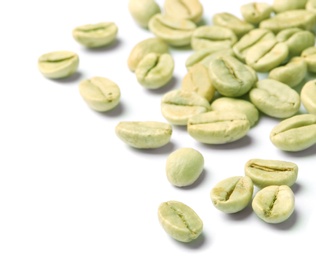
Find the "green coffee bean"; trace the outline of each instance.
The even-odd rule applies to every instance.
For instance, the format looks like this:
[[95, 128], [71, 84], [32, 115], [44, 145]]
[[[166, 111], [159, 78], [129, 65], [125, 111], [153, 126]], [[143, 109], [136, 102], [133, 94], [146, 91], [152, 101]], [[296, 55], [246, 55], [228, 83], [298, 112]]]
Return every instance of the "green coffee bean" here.
[[161, 10], [158, 4], [153, 0], [129, 0], [128, 5], [128, 9], [135, 22], [142, 27], [147, 28], [149, 20], [156, 14], [161, 13]]
[[179, 19], [187, 19], [192, 21], [196, 23], [200, 21], [202, 17], [203, 13], [203, 7], [199, 0], [165, 0], [164, 5], [164, 7], [165, 13], [169, 16]]
[[311, 80], [307, 82], [303, 87], [300, 94], [302, 104], [304, 106], [308, 113], [316, 115], [316, 80]]
[[136, 69], [139, 63], [147, 54], [152, 53], [159, 53], [157, 54], [169, 53], [169, 48], [167, 44], [162, 40], [158, 38], [148, 38], [136, 44], [131, 51], [128, 58], [128, 66], [130, 70], [134, 72]]
[[306, 10], [290, 10], [288, 11], [282, 12], [275, 15], [268, 19], [264, 20], [260, 22], [259, 27], [271, 30], [272, 32], [276, 34], [282, 30], [289, 28], [293, 28], [295, 27], [303, 29], [312, 31], [316, 23], [316, 14], [313, 12]]
[[97, 111], [102, 112], [108, 111], [114, 108], [119, 104], [120, 98], [120, 90], [116, 83], [106, 78], [100, 77], [92, 77], [94, 78], [87, 79], [80, 82], [79, 87], [79, 91], [82, 97], [91, 108]]
[[257, 216], [265, 222], [274, 224], [283, 222], [291, 216], [294, 211], [295, 207], [295, 199], [294, 194], [288, 186], [284, 185], [279, 186], [277, 185], [273, 185], [264, 188], [256, 193], [252, 202], [252, 207]]
[[228, 55], [229, 56], [234, 56], [234, 53], [232, 49], [230, 48], [226, 49], [224, 49], [217, 51], [212, 50], [214, 49], [204, 49], [198, 50], [192, 53], [187, 59], [185, 64], [187, 69], [188, 69], [198, 63], [203, 65], [208, 69], [210, 62], [216, 58], [219, 57]]
[[312, 146], [316, 143], [316, 115], [310, 114], [300, 114], [302, 115], [297, 115], [282, 121], [273, 128], [270, 133], [270, 140], [275, 146], [281, 150], [295, 152], [304, 150]]
[[146, 55], [139, 63], [135, 71], [135, 74], [139, 83], [146, 88], [151, 89], [156, 89], [166, 85], [171, 79], [173, 75], [174, 67], [174, 63], [173, 59], [171, 55], [167, 53], [162, 54], [154, 53], [150, 53]]
[[204, 98], [198, 94], [192, 91], [186, 91], [181, 89], [177, 89], [171, 91], [167, 93], [162, 97], [161, 104], [161, 110], [162, 114], [165, 118], [169, 122], [174, 125], [187, 125], [188, 119], [194, 115], [204, 113], [210, 110], [210, 105], [208, 101]]
[[155, 14], [150, 20], [148, 25], [149, 29], [156, 37], [160, 38], [170, 45], [175, 46], [185, 46], [190, 44], [192, 35], [196, 28], [196, 24], [189, 20], [185, 19], [179, 19], [160, 14]]
[[169, 143], [172, 133], [172, 128], [170, 124], [161, 122], [151, 121], [124, 121], [119, 123], [118, 123], [115, 129], [116, 134], [122, 141], [131, 146], [135, 148], [142, 149], [149, 149], [158, 148], [163, 146]]
[[223, 13], [218, 13], [214, 15], [212, 20], [214, 25], [222, 26], [230, 29], [236, 34], [237, 38], [240, 38], [247, 33], [253, 29], [255, 29], [253, 25], [244, 21], [240, 19], [236, 16], [232, 14], [225, 12], [221, 12]]
[[72, 75], [76, 72], [79, 65], [79, 58], [77, 54], [69, 51], [54, 51], [56, 52], [51, 52], [41, 55], [38, 60], [38, 67], [40, 71], [45, 77], [55, 79], [63, 78], [68, 77]]
[[190, 242], [194, 240], [199, 237], [203, 230], [203, 222], [197, 214], [192, 208], [181, 202], [177, 201], [168, 201], [160, 204], [158, 211], [158, 217], [159, 221], [166, 233], [176, 240], [183, 242]]
[[240, 8], [241, 13], [246, 22], [256, 25], [260, 23], [262, 21], [269, 18], [271, 14], [273, 11], [272, 6], [266, 3], [256, 2], [252, 2], [242, 5]]
[[288, 58], [289, 50], [286, 44], [277, 42], [274, 38], [270, 40], [266, 40], [256, 44], [247, 51], [245, 62], [251, 67], [258, 72], [267, 72], [278, 66]]
[[279, 13], [284, 12], [290, 10], [300, 9], [304, 9], [306, 4], [307, 0], [274, 0], [273, 3], [273, 8], [274, 12]]
[[271, 79], [273, 79], [283, 83], [293, 88], [295, 87], [303, 81], [307, 73], [307, 64], [303, 58], [301, 57], [294, 57], [284, 66], [280, 66], [275, 68], [270, 71], [268, 77]]
[[298, 167], [295, 163], [284, 161], [276, 160], [254, 159], [250, 159], [245, 165], [245, 175], [251, 178], [255, 186], [262, 188], [273, 185], [283, 185], [292, 186], [296, 182], [298, 174]]
[[225, 179], [216, 184], [214, 188], [211, 191], [210, 195], [213, 205], [219, 210], [225, 213], [235, 213], [240, 211], [244, 209], [250, 202], [252, 198], [253, 192], [253, 185], [252, 181], [249, 177], [245, 176], [234, 176]]
[[83, 25], [75, 28], [72, 33], [73, 36], [76, 41], [85, 46], [89, 48], [93, 48], [102, 47], [111, 44], [116, 38], [118, 30], [118, 28], [116, 24], [112, 22], [101, 22], [103, 23], [91, 24]]
[[300, 98], [298, 93], [294, 90], [288, 86], [278, 81], [271, 79], [264, 79], [258, 81], [255, 88], [251, 89], [249, 93], [249, 97], [251, 102], [262, 112], [272, 117], [279, 118], [287, 118], [292, 116], [296, 114], [300, 107]]
[[231, 97], [238, 97], [243, 95], [249, 91], [253, 87], [257, 80], [257, 75], [254, 70], [250, 67], [241, 62], [237, 59], [231, 56], [225, 56], [214, 59], [210, 62], [209, 67], [209, 73], [212, 85], [215, 87], [218, 92], [224, 96]]
[[301, 53], [301, 57], [303, 57], [307, 64], [307, 69], [309, 72], [316, 73], [316, 47], [314, 46], [313, 46], [306, 49]]
[[249, 132], [250, 124], [245, 114], [240, 112], [234, 111], [211, 111], [205, 113], [193, 116], [189, 118], [187, 126], [187, 130], [190, 136], [196, 140], [202, 143], [211, 144], [221, 144], [233, 142], [240, 139], [245, 136]]
[[297, 28], [290, 28], [282, 30], [276, 36], [277, 41], [282, 42], [283, 42], [288, 45], [289, 51], [289, 55], [292, 57], [301, 55], [302, 51], [309, 47], [314, 46], [315, 42], [315, 37], [313, 33], [309, 31], [307, 31]]
[[181, 187], [188, 186], [194, 183], [198, 179], [202, 172], [204, 167], [204, 158], [202, 154], [198, 151], [192, 148], [180, 148], [169, 155], [166, 162], [166, 174], [169, 182], [175, 186]]
[[250, 124], [250, 127], [254, 126], [258, 121], [259, 119], [259, 112], [257, 108], [250, 102], [245, 100], [234, 98], [224, 97], [220, 97], [212, 102], [211, 105], [211, 110], [216, 111], [237, 111], [245, 114]]
[[260, 28], [252, 30], [246, 34], [233, 46], [233, 50], [237, 58], [244, 62], [245, 62], [246, 56], [249, 49], [253, 46], [260, 42], [271, 39], [275, 39], [275, 35], [270, 31], [266, 29], [261, 29]]
[[215, 89], [211, 82], [209, 75], [208, 70], [205, 66], [199, 63], [198, 63], [191, 67], [190, 67], [187, 73], [183, 79], [182, 82], [181, 88], [186, 91], [193, 91], [197, 93], [209, 101], [213, 98], [215, 93]]
[[203, 25], [205, 26], [200, 26], [194, 30], [191, 40], [191, 46], [193, 50], [211, 49], [220, 50], [230, 48], [237, 42], [237, 37], [234, 32], [230, 29], [222, 26], [210, 25]]

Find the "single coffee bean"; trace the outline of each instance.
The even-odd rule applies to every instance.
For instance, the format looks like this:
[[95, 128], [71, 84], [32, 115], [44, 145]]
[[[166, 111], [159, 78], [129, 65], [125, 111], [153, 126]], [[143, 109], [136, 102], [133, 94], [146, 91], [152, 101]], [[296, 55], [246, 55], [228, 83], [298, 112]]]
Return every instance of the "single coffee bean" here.
[[205, 66], [200, 63], [198, 63], [191, 67], [190, 67], [187, 73], [183, 79], [182, 82], [181, 89], [185, 90], [186, 91], [193, 91], [205, 98], [206, 100], [211, 101], [213, 98], [215, 93], [215, 89], [211, 82], [209, 75], [208, 70]]
[[273, 11], [273, 9], [271, 5], [266, 3], [258, 2], [252, 2], [242, 5], [240, 8], [241, 13], [246, 22], [256, 25], [260, 23], [262, 21], [266, 19], [270, 18], [271, 14]]
[[214, 100], [211, 104], [211, 110], [216, 111], [237, 111], [245, 114], [250, 124], [250, 127], [254, 126], [258, 121], [259, 119], [259, 112], [257, 108], [250, 102], [242, 99], [225, 97], [221, 97]]
[[275, 185], [271, 185], [273, 186], [268, 186], [257, 192], [253, 199], [252, 203], [252, 207], [257, 216], [265, 222], [274, 224], [283, 222], [291, 216], [294, 211], [295, 207], [295, 199], [294, 194], [290, 188], [286, 185], [280, 185], [282, 186]]
[[285, 84], [293, 88], [297, 86], [299, 84], [305, 79], [307, 72], [307, 64], [304, 59], [305, 58], [299, 57], [293, 57], [286, 65], [277, 67], [273, 69], [269, 72], [268, 78], [276, 80]]
[[203, 25], [205, 26], [200, 26], [195, 29], [192, 35], [191, 42], [191, 46], [193, 50], [211, 49], [220, 50], [230, 48], [237, 42], [237, 37], [234, 32], [230, 29], [222, 26], [210, 25]]
[[283, 185], [292, 186], [296, 182], [298, 174], [298, 166], [294, 163], [285, 161], [275, 160], [256, 159], [252, 159], [246, 162], [245, 169], [245, 175], [251, 178], [254, 185], [261, 189], [262, 188], [273, 185]]
[[203, 13], [203, 7], [199, 0], [165, 0], [164, 5], [164, 10], [167, 15], [178, 19], [187, 19], [197, 23], [201, 20]]
[[147, 28], [149, 20], [156, 14], [161, 13], [161, 10], [158, 4], [153, 0], [129, 0], [128, 5], [128, 9], [135, 22], [142, 27]]
[[169, 53], [169, 46], [162, 40], [158, 38], [148, 38], [136, 44], [131, 51], [128, 58], [128, 65], [129, 69], [133, 72], [135, 71], [139, 63], [147, 54], [152, 53], [159, 53], [157, 54]]
[[101, 22], [103, 23], [91, 24], [83, 25], [75, 28], [72, 33], [73, 36], [76, 41], [81, 44], [89, 48], [103, 47], [104, 46], [111, 44], [116, 38], [118, 30], [118, 28], [116, 24], [112, 22]]
[[316, 73], [316, 47], [314, 46], [313, 46], [306, 49], [301, 53], [301, 57], [303, 57], [307, 64], [307, 69], [309, 72]]
[[289, 52], [288, 46], [284, 43], [281, 43], [274, 39], [269, 39], [271, 40], [266, 40], [258, 43], [251, 47], [247, 52], [245, 60], [248, 65], [258, 72], [268, 72], [274, 68], [278, 66], [288, 58]]
[[82, 97], [91, 108], [97, 111], [102, 112], [108, 111], [114, 108], [119, 104], [120, 98], [120, 90], [116, 83], [106, 78], [100, 77], [92, 77], [94, 78], [87, 79], [80, 82], [79, 87], [79, 91]]
[[192, 35], [196, 28], [196, 24], [190, 20], [184, 19], [179, 19], [160, 14], [155, 14], [150, 20], [148, 26], [150, 31], [157, 37], [163, 40], [170, 45], [175, 46], [185, 46], [190, 44]]
[[122, 141], [131, 146], [135, 148], [142, 149], [149, 149], [158, 148], [163, 146], [169, 143], [172, 133], [172, 128], [170, 124], [161, 122], [151, 121], [123, 121], [118, 124], [115, 129], [116, 134]]
[[298, 93], [287, 85], [273, 79], [264, 79], [258, 81], [253, 89], [249, 93], [249, 97], [251, 102], [262, 112], [269, 116], [277, 118], [286, 118], [290, 117], [294, 115], [299, 111], [300, 105], [300, 97]]
[[227, 49], [223, 49], [215, 51], [213, 50], [215, 49], [204, 49], [198, 50], [192, 53], [187, 59], [185, 64], [187, 69], [188, 69], [196, 64], [201, 64], [206, 68], [208, 69], [210, 62], [215, 59], [219, 57], [226, 56], [233, 56], [235, 55], [231, 47]]
[[289, 28], [293, 28], [295, 27], [300, 28], [304, 30], [308, 30], [312, 31], [316, 23], [316, 13], [306, 10], [290, 10], [288, 11], [282, 12], [275, 15], [268, 19], [264, 20], [260, 22], [259, 27], [271, 30], [272, 32], [276, 34], [282, 30]]
[[167, 53], [162, 54], [154, 53], [149, 53], [140, 61], [135, 71], [135, 74], [139, 83], [146, 88], [151, 89], [156, 89], [166, 85], [171, 79], [173, 75], [174, 67], [174, 61], [171, 55]]
[[301, 9], [305, 9], [305, 7], [307, 0], [274, 0], [273, 3], [273, 8], [274, 12], [279, 13], [284, 12], [290, 10]]
[[233, 50], [237, 58], [244, 62], [245, 62], [246, 56], [249, 49], [256, 44], [260, 42], [262, 42], [266, 40], [275, 39], [275, 35], [270, 31], [266, 29], [261, 29], [260, 28], [252, 30], [246, 34], [233, 46]]
[[192, 148], [180, 148], [169, 155], [166, 162], [166, 173], [168, 181], [175, 186], [181, 187], [188, 186], [194, 183], [198, 179], [202, 172], [204, 167], [204, 158], [202, 154], [198, 151]]
[[304, 150], [316, 144], [316, 115], [310, 114], [300, 114], [302, 115], [297, 115], [282, 121], [273, 128], [270, 133], [270, 140], [275, 146], [281, 150], [293, 152], [300, 151]]
[[210, 62], [209, 67], [209, 73], [212, 85], [216, 88], [217, 91], [224, 96], [231, 97], [238, 97], [243, 95], [247, 93], [254, 85], [258, 79], [255, 71], [250, 67], [241, 62], [234, 57], [230, 56], [223, 56], [215, 59]]
[[167, 93], [162, 97], [161, 104], [161, 110], [162, 114], [168, 122], [174, 125], [187, 125], [188, 119], [194, 115], [204, 113], [210, 110], [210, 105], [208, 101], [204, 98], [198, 94], [192, 91], [186, 91], [181, 89], [177, 89], [171, 91]]
[[56, 52], [51, 52], [41, 55], [38, 60], [38, 67], [40, 71], [45, 77], [55, 79], [63, 78], [68, 77], [72, 75], [76, 72], [79, 65], [79, 58], [77, 54], [69, 51], [54, 51]]
[[245, 176], [234, 176], [225, 179], [216, 184], [211, 191], [210, 195], [213, 205], [219, 210], [225, 213], [234, 213], [239, 212], [245, 208], [250, 202], [252, 198], [253, 192], [253, 185], [252, 181], [249, 177]]
[[291, 57], [296, 56], [300, 56], [303, 50], [307, 48], [315, 45], [315, 36], [312, 32], [304, 30], [297, 28], [290, 28], [280, 31], [276, 36], [276, 38], [278, 42], [283, 42], [288, 46], [289, 50], [289, 54]]
[[212, 20], [214, 25], [222, 26], [230, 29], [236, 34], [237, 38], [240, 38], [247, 33], [253, 29], [254, 29], [254, 25], [251, 24], [244, 21], [240, 19], [236, 16], [232, 14], [225, 12], [221, 12], [223, 13], [218, 13], [214, 15]]
[[311, 80], [306, 83], [305, 84], [302, 89], [300, 95], [302, 104], [307, 111], [308, 113], [316, 115], [316, 80]]
[[194, 240], [199, 237], [203, 230], [203, 223], [201, 219], [193, 209], [185, 204], [181, 202], [177, 201], [171, 201], [173, 200], [161, 203], [158, 209], [158, 217], [159, 221], [166, 233], [176, 240], [183, 242], [190, 242]]
[[245, 114], [240, 112], [234, 111], [211, 111], [205, 113], [193, 116], [189, 118], [187, 126], [187, 130], [190, 136], [196, 140], [202, 143], [211, 144], [221, 144], [233, 142], [240, 139], [245, 136], [249, 132], [250, 124]]

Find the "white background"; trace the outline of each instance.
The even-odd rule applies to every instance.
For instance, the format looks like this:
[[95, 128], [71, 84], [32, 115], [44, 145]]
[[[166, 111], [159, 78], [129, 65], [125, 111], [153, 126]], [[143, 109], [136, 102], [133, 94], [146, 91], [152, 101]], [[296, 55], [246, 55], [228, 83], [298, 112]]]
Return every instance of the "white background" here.
[[[153, 35], [135, 24], [127, 9], [127, 1], [92, 0], [86, 1], [59, 0], [49, 1], [2, 1], [0, 20], [1, 27], [0, 54], [1, 73], [0, 90], [0, 260], [57, 260], [146, 259], [256, 259], [299, 258], [303, 254], [311, 259], [316, 256], [314, 243], [316, 182], [315, 169], [316, 147], [294, 153], [281, 152], [269, 140], [269, 132], [280, 120], [261, 115], [260, 121], [242, 140], [226, 145], [205, 145], [197, 142], [188, 135], [185, 127], [174, 127], [170, 144], [156, 150], [139, 150], [130, 148], [116, 137], [114, 129], [119, 122], [125, 120], [147, 120], [166, 121], [160, 113], [160, 100], [164, 93], [180, 87], [182, 79], [186, 73], [184, 62], [193, 51], [186, 49], [172, 49], [175, 65], [174, 78], [170, 84], [158, 90], [147, 90], [138, 84], [135, 75], [127, 68], [127, 58], [134, 44]], [[244, 175], [244, 165], [251, 158], [287, 160], [299, 165], [299, 177], [293, 188], [296, 200], [295, 212], [286, 222], [275, 225], [265, 223], [256, 216], [250, 206], [240, 213], [226, 215], [213, 207], [209, 194], [211, 189], [219, 180], [236, 175]], [[186, 244], [175, 241], [166, 234], [158, 222], [157, 211], [159, 204], [168, 200], [179, 200], [193, 208], [204, 222], [204, 233], [194, 242]], [[191, 147], [200, 151], [205, 159], [205, 169], [200, 179], [192, 187], [176, 188], [167, 181], [164, 168], [166, 159], [171, 152], [182, 147]], [[116, 109], [106, 113], [98, 113], [90, 109], [80, 96], [78, 88], [79, 81], [94, 76], [108, 77], [120, 86], [122, 96], [120, 104]], [[72, 39], [72, 29], [78, 25], [113, 20], [119, 27], [117, 42], [112, 46], [96, 50], [87, 50]], [[44, 53], [57, 50], [68, 50], [76, 52], [80, 58], [79, 72], [70, 78], [61, 80], [49, 80], [42, 76], [37, 68], [37, 58]], [[241, 17], [239, 9], [240, 5], [251, 1], [224, 0], [218, 1], [200, 0], [204, 7], [204, 22], [211, 25], [213, 13], [227, 11]], [[157, 1], [162, 7], [163, 1]]]

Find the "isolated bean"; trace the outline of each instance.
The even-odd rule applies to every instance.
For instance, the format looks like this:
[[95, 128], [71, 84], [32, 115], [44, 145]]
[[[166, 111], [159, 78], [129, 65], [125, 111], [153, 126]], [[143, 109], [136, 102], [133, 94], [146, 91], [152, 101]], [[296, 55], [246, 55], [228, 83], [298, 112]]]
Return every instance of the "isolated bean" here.
[[234, 176], [225, 179], [216, 184], [212, 189], [210, 195], [213, 205], [219, 210], [225, 213], [235, 213], [240, 211], [244, 209], [250, 202], [252, 198], [253, 192], [253, 185], [252, 181], [249, 177], [245, 176]]
[[307, 64], [307, 69], [309, 72], [316, 73], [316, 47], [314, 46], [313, 46], [306, 49], [301, 53], [301, 57], [303, 57]]
[[257, 216], [265, 222], [274, 224], [283, 222], [291, 216], [294, 211], [295, 207], [295, 199], [293, 191], [289, 187], [285, 185], [277, 186], [279, 185], [271, 185], [273, 186], [268, 186], [257, 192], [252, 202], [252, 207]]
[[290, 10], [300, 9], [304, 9], [306, 4], [307, 0], [274, 0], [273, 3], [273, 8], [274, 12], [278, 13], [283, 12]]
[[262, 188], [273, 185], [283, 185], [292, 186], [296, 182], [298, 174], [298, 166], [294, 163], [285, 161], [277, 160], [255, 159], [250, 159], [245, 165], [245, 175], [251, 178], [255, 186]]
[[245, 136], [249, 132], [250, 124], [245, 114], [241, 112], [233, 111], [211, 111], [205, 113], [193, 116], [189, 118], [187, 126], [187, 130], [190, 136], [196, 140], [202, 143], [211, 144], [221, 144], [233, 142], [240, 139]]
[[166, 164], [166, 174], [169, 182], [175, 186], [181, 187], [188, 186], [194, 183], [198, 179], [202, 172], [204, 167], [204, 159], [202, 154], [198, 151], [192, 148], [186, 148], [182, 148], [178, 149], [170, 154], [167, 159]]
[[81, 81], [79, 85], [79, 92], [82, 97], [91, 108], [97, 111], [102, 112], [108, 111], [116, 107], [119, 103], [121, 94], [120, 89], [117, 84], [110, 80], [106, 78], [102, 77], [94, 77]]
[[54, 51], [56, 52], [51, 52], [41, 55], [38, 60], [38, 67], [40, 71], [45, 77], [55, 79], [63, 78], [68, 77], [72, 75], [76, 72], [79, 65], [79, 58], [77, 54], [73, 52], [67, 51]]
[[72, 33], [73, 36], [76, 41], [85, 46], [89, 48], [93, 48], [102, 47], [111, 44], [116, 38], [118, 32], [118, 28], [116, 24], [112, 22], [101, 22], [103, 23], [90, 24], [79, 26], [74, 29]]
[[310, 114], [300, 114], [302, 115], [297, 115], [282, 121], [273, 128], [270, 133], [270, 139], [273, 144], [281, 150], [295, 152], [304, 150], [316, 144], [316, 115]]
[[176, 240], [183, 242], [190, 242], [194, 240], [199, 237], [203, 230], [203, 223], [201, 219], [193, 209], [185, 204], [181, 202], [177, 201], [168, 201], [160, 204], [158, 211], [158, 219], [166, 233]]
[[116, 134], [122, 141], [131, 146], [135, 148], [142, 149], [147, 149], [158, 148], [163, 146], [169, 143], [172, 133], [172, 128], [170, 124], [161, 122], [151, 121], [123, 121], [118, 123], [115, 129]]

